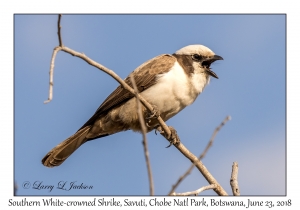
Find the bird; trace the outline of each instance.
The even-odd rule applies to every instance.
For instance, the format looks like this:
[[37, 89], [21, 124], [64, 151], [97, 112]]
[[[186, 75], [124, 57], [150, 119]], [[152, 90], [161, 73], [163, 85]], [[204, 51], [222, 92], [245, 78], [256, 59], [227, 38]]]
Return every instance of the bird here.
[[[162, 54], [151, 59], [142, 64], [138, 67], [124, 80], [129, 86], [133, 87], [130, 80], [130, 76], [134, 78], [139, 93], [143, 97], [157, 110], [162, 119], [166, 121], [175, 115], [183, 109], [193, 103], [209, 82], [211, 77], [218, 79], [217, 75], [210, 67], [212, 63], [218, 60], [224, 60], [221, 56], [217, 55], [210, 49], [204, 45], [196, 44], [186, 46], [178, 50], [172, 54]], [[122, 131], [131, 130], [141, 132], [141, 126], [138, 118], [137, 107], [137, 102], [133, 94], [126, 90], [120, 85], [109, 95], [99, 107], [91, 118], [74, 134], [59, 144], [46, 154], [42, 160], [42, 164], [47, 167], [53, 167], [61, 165], [71, 154], [83, 144], [89, 141], [117, 133]], [[147, 126], [147, 133], [157, 128], [160, 125], [156, 119], [149, 119]], [[142, 105], [142, 113], [146, 119], [150, 112]]]

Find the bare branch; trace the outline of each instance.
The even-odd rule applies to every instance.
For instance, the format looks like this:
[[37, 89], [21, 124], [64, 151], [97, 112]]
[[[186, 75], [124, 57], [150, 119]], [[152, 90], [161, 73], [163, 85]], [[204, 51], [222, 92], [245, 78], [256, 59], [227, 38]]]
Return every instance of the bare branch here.
[[[51, 60], [49, 75], [50, 79], [49, 84], [49, 93], [48, 100], [44, 101], [45, 104], [50, 102], [52, 100], [53, 96], [53, 82], [54, 66], [54, 62], [58, 51], [60, 51], [59, 47], [55, 47], [53, 51], [52, 57]], [[58, 33], [59, 46], [61, 47], [63, 46], [62, 42], [61, 33], [61, 26], [60, 24], [62, 15], [60, 13], [58, 16], [58, 20], [57, 27], [58, 25], [58, 30], [57, 35]]]
[[201, 161], [193, 154], [181, 143], [178, 145], [174, 145], [180, 152], [192, 162], [201, 173], [204, 177], [209, 183], [210, 184], [216, 184], [216, 188], [214, 188], [214, 191], [219, 195], [228, 195], [226, 192], [217, 181], [210, 173]]
[[213, 184], [206, 186], [202, 187], [197, 190], [189, 192], [179, 193], [174, 192], [169, 195], [173, 196], [184, 196], [195, 195], [195, 196], [202, 192], [206, 190], [213, 189], [215, 189], [217, 186], [214, 184]]
[[[127, 90], [138, 98], [143, 105], [145, 106], [152, 116], [154, 116], [158, 121], [163, 131], [163, 136], [165, 136], [166, 140], [171, 141], [171, 132], [169, 128], [160, 116], [155, 111], [150, 103], [147, 102], [141, 95], [137, 93], [123, 80], [119, 77], [116, 73], [102, 65], [89, 58], [82, 53], [77, 52], [67, 47], [63, 46], [56, 47], [57, 51], [61, 51], [60, 50], [82, 59], [89, 64], [108, 74], [121, 84], [123, 88]], [[186, 157], [193, 163], [209, 183], [210, 184], [215, 184], [217, 187], [213, 190], [219, 195], [228, 195], [222, 187], [209, 172], [200, 160], [194, 155], [181, 143], [177, 143], [173, 145]], [[178, 141], [173, 142], [179, 142], [179, 138]], [[50, 85], [51, 87], [51, 82]]]
[[234, 196], [240, 196], [240, 193], [237, 179], [238, 175], [238, 163], [236, 162], [234, 162], [232, 168], [232, 172], [231, 176], [230, 183], [232, 190]]
[[61, 34], [61, 25], [60, 25], [62, 14], [59, 14], [58, 23], [58, 32], [59, 46], [63, 46]]
[[202, 154], [199, 157], [199, 159], [202, 160], [206, 154], [209, 149], [212, 145], [214, 141], [216, 135], [220, 130], [227, 122], [227, 121], [231, 120], [231, 116], [227, 116], [223, 121], [214, 131], [210, 140]]
[[[210, 140], [205, 149], [199, 157], [198, 159], [201, 160], [203, 159], [209, 149], [212, 145], [216, 135], [222, 127], [223, 126], [227, 123], [226, 122], [230, 120], [232, 118], [229, 116], [227, 116], [223, 121], [214, 131]], [[174, 191], [179, 185], [192, 171], [195, 165], [193, 163], [182, 176], [181, 175], [177, 181], [173, 186], [172, 184], [172, 189], [170, 191], [168, 195], [171, 195]]]
[[44, 101], [45, 104], [50, 102], [52, 100], [53, 96], [53, 81], [54, 67], [54, 63], [57, 53], [57, 52], [61, 50], [61, 47], [55, 47], [53, 51], [52, 57], [51, 60], [49, 75], [50, 80], [49, 83], [49, 93], [48, 100]]
[[[146, 162], [148, 174], [149, 181], [150, 195], [154, 195], [154, 185], [152, 173], [150, 163], [149, 153], [148, 148], [147, 138], [146, 136], [147, 130], [142, 112], [142, 108], [139, 100], [137, 96], [136, 98], [137, 106], [137, 110], [140, 123], [142, 130], [143, 141], [144, 151]], [[131, 76], [130, 79], [134, 89], [136, 95], [138, 94], [138, 90], [133, 76]]]

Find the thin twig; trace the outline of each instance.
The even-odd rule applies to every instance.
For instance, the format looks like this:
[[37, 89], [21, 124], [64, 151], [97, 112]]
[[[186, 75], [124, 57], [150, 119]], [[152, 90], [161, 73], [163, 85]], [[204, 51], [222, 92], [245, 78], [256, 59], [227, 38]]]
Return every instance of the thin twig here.
[[50, 102], [53, 98], [53, 81], [54, 67], [54, 63], [56, 56], [59, 50], [60, 52], [61, 48], [62, 47], [55, 47], [53, 51], [52, 57], [51, 60], [49, 75], [49, 93], [48, 100], [44, 101], [45, 104]]
[[213, 184], [206, 186], [202, 187], [197, 190], [189, 192], [179, 193], [173, 192], [172, 191], [171, 196], [184, 196], [195, 195], [195, 196], [202, 192], [206, 190], [213, 189], [215, 189], [217, 186], [214, 184]]
[[[142, 131], [143, 141], [144, 151], [146, 162], [148, 174], [149, 181], [150, 195], [154, 195], [154, 184], [153, 179], [150, 162], [148, 146], [146, 134], [147, 132], [147, 130], [142, 112], [142, 109], [141, 104], [138, 98], [139, 97], [136, 97], [137, 109], [138, 116], [140, 123]], [[135, 95], [138, 94], [138, 90], [133, 76], [130, 76], [130, 80], [133, 86], [135, 93]]]
[[231, 120], [231, 116], [227, 116], [223, 121], [214, 131], [210, 140], [202, 154], [199, 157], [199, 159], [202, 160], [206, 154], [209, 149], [212, 145], [214, 141], [216, 135], [225, 124], [230, 120]]
[[[205, 149], [199, 157], [198, 159], [201, 160], [203, 159], [209, 149], [212, 145], [216, 135], [222, 127], [223, 126], [227, 123], [226, 122], [230, 120], [232, 118], [229, 116], [227, 116], [222, 122], [214, 131], [210, 140], [207, 145]], [[175, 184], [173, 186], [172, 184], [172, 189], [170, 191], [168, 195], [171, 195], [179, 185], [192, 171], [195, 165], [193, 164], [191, 164], [191, 165], [185, 173], [181, 176], [179, 178]]]
[[182, 154], [190, 160], [201, 173], [204, 177], [209, 183], [210, 184], [216, 184], [216, 188], [214, 188], [214, 191], [219, 195], [228, 195], [224, 189], [222, 187], [212, 175], [207, 169], [201, 161], [193, 154], [181, 143], [178, 145], [174, 145]]
[[61, 34], [61, 25], [60, 25], [62, 14], [59, 14], [58, 23], [58, 32], [59, 46], [63, 46]]
[[[140, 101], [147, 109], [150, 113], [152, 115], [157, 119], [163, 131], [167, 141], [171, 138], [171, 132], [169, 128], [161, 117], [155, 111], [150, 103], [147, 102], [140, 94], [136, 94], [134, 90], [123, 80], [119, 77], [116, 73], [100, 64], [89, 58], [85, 55], [82, 53], [77, 52], [67, 47], [63, 46], [58, 46], [56, 51], [63, 51], [80, 58], [87, 62], [89, 64], [108, 74], [112, 77], [118, 82], [122, 85], [122, 87], [137, 97]], [[210, 184], [216, 184], [216, 188], [213, 190], [219, 195], [228, 195], [226, 192], [213, 176], [210, 173], [206, 168], [201, 161], [186, 148], [182, 143], [179, 143], [174, 145], [178, 150], [194, 164], [209, 183]]]
[[[57, 47], [55, 47], [53, 53], [50, 66], [49, 77], [50, 78], [49, 85], [49, 93], [48, 100], [44, 101], [45, 104], [50, 102], [53, 98], [53, 82], [54, 66], [54, 62], [58, 51], [60, 51], [61, 50]], [[57, 35], [58, 33], [59, 46], [61, 47], [63, 46], [62, 42], [61, 31], [61, 23], [60, 25], [62, 14], [59, 14], [58, 17], [58, 23], [57, 21], [58, 30]]]
[[238, 175], [238, 163], [236, 162], [234, 162], [232, 168], [232, 172], [231, 176], [230, 183], [232, 190], [234, 196], [240, 196], [240, 192], [237, 179]]

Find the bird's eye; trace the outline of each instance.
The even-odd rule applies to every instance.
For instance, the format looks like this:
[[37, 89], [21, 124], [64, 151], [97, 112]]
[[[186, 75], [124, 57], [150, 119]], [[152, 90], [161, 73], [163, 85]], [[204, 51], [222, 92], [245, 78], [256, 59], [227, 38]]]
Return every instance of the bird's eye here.
[[192, 58], [197, 61], [200, 61], [202, 57], [198, 54], [194, 54], [193, 56], [192, 54]]

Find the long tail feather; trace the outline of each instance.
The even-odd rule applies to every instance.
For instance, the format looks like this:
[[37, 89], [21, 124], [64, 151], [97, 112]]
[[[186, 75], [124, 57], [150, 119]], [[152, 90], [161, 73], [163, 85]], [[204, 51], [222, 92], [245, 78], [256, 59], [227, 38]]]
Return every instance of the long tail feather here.
[[86, 136], [86, 135], [89, 131], [91, 127], [92, 126], [86, 126], [67, 139], [62, 142], [52, 149], [42, 160], [43, 165], [47, 167], [53, 167], [58, 166], [64, 162], [70, 155], [84, 143], [87, 141]]

